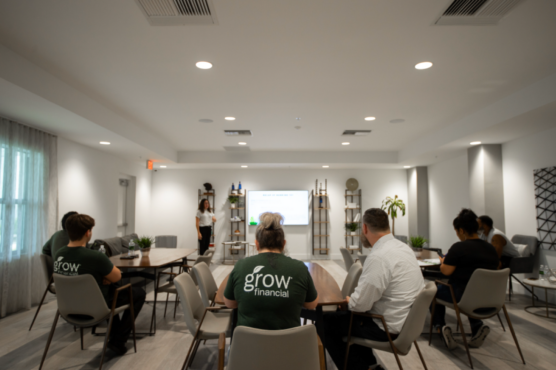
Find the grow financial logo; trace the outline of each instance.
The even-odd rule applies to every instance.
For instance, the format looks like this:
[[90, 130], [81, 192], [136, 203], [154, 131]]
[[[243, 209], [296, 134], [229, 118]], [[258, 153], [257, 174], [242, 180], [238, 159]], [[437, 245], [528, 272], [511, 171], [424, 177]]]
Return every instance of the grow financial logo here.
[[80, 266], [80, 264], [73, 263], [63, 262], [62, 261], [64, 257], [62, 256], [58, 258], [56, 262], [55, 260], [54, 267], [54, 271], [59, 274], [66, 275], [78, 275], [78, 270]]
[[[288, 287], [292, 277], [287, 277], [269, 274], [257, 273], [265, 267], [263, 266], [256, 266], [251, 274], [248, 274], [245, 278], [244, 292], [250, 292], [254, 291], [255, 296], [264, 296], [289, 297]], [[275, 285], [279, 290], [260, 289], [264, 286], [266, 288], [274, 288]], [[282, 286], [286, 290], [281, 290]], [[259, 284], [261, 284], [261, 288], [259, 288]]]

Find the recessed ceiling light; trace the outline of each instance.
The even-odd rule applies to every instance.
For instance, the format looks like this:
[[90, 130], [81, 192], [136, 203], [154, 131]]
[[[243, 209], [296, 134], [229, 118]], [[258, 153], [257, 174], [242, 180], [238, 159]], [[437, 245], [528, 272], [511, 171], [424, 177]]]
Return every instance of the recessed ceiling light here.
[[240, 167], [244, 168], [248, 168], [248, 166], [247, 165], [243, 165]]
[[112, 143], [105, 141], [101, 141], [100, 144], [103, 145], [109, 145]]
[[480, 145], [481, 143], [481, 141], [474, 141], [469, 144], [471, 145]]
[[325, 168], [329, 168], [329, 166], [328, 165], [324, 165], [321, 167]]
[[342, 142], [342, 145], [350, 145], [350, 143], [348, 142]]
[[208, 62], [204, 61], [200, 61], [196, 63], [196, 67], [200, 69], [210, 69], [212, 68], [212, 64]]
[[233, 121], [237, 118], [233, 117], [225, 117], [225, 120], [232, 121]]
[[163, 165], [161, 165], [160, 168], [167, 168], [167, 166]]
[[407, 168], [405, 169], [412, 167], [410, 166], [404, 166], [404, 168]]
[[365, 120], [368, 121], [373, 121], [377, 118], [375, 117], [365, 117]]
[[427, 69], [432, 67], [433, 65], [433, 63], [429, 62], [422, 62], [415, 65], [415, 67], [416, 69], [421, 70]]
[[245, 142], [238, 142], [239, 145], [247, 145], [247, 143]]

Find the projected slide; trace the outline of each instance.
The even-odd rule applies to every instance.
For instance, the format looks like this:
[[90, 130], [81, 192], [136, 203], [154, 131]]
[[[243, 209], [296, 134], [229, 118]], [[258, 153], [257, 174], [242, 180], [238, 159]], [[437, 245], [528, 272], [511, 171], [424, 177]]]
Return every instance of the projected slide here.
[[248, 191], [248, 225], [257, 225], [259, 222], [259, 215], [265, 212], [279, 212], [284, 218], [284, 225], [308, 225], [309, 218], [308, 205], [308, 191]]

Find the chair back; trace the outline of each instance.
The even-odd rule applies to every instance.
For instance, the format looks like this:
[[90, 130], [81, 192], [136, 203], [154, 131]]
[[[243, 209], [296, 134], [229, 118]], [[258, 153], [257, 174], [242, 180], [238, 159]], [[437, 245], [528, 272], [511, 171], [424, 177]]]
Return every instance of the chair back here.
[[96, 281], [93, 276], [88, 274], [73, 276], [66, 276], [59, 274], [53, 274], [55, 284], [58, 309], [62, 317], [70, 323], [75, 320], [70, 316], [77, 315], [82, 315], [89, 316], [95, 321], [99, 321], [108, 316], [110, 312], [103, 295]]
[[158, 235], [160, 236], [155, 236], [155, 247], [158, 248], [177, 248], [177, 236], [171, 235]]
[[43, 272], [45, 279], [46, 285], [47, 283], [48, 288], [51, 293], [56, 294], [54, 288], [53, 290], [50, 284], [51, 283], [49, 283], [54, 271], [53, 260], [51, 256], [45, 254], [41, 254], [40, 256]]
[[362, 266], [364, 266], [366, 259], [368, 255], [358, 253], [357, 257], [361, 263]]
[[186, 324], [191, 334], [194, 335], [197, 330], [198, 324], [202, 318], [205, 310], [205, 306], [202, 301], [197, 290], [197, 287], [189, 274], [183, 273], [174, 278], [173, 282], [174, 282], [180, 300], [180, 304], [183, 311]]
[[[538, 247], [539, 241], [537, 237], [517, 234], [511, 238], [511, 242], [515, 244], [523, 244], [528, 245], [529, 249], [531, 253], [531, 257], [535, 255]], [[528, 256], [523, 256], [526, 257], [530, 257]]]
[[394, 237], [400, 241], [406, 244], [408, 244], [408, 240], [407, 236], [403, 235], [395, 235]]
[[430, 306], [437, 292], [436, 282], [432, 281], [426, 284], [424, 289], [418, 294], [407, 316], [401, 331], [400, 332], [394, 343], [396, 347], [401, 353], [406, 354], [410, 351], [412, 343], [421, 335]]
[[205, 307], [210, 307], [210, 300], [214, 298], [215, 294], [218, 290], [218, 286], [207, 264], [206, 265], [204, 262], [194, 265], [192, 269], [197, 281], [202, 300]]
[[227, 370], [258, 370], [262, 369], [269, 370], [299, 369], [308, 370], [320, 370], [320, 365], [316, 327], [312, 324], [283, 330], [264, 330], [241, 326], [235, 328], [229, 356]]
[[345, 264], [346, 270], [347, 271], [349, 271], [354, 262], [354, 260], [349, 250], [345, 248], [340, 248], [341, 253]]
[[492, 312], [481, 312], [480, 316], [491, 316], [497, 313], [501, 309], [505, 302], [506, 293], [506, 289], [510, 272], [509, 268], [501, 270], [494, 270], [478, 269], [474, 271], [467, 285], [463, 295], [458, 305], [461, 311], [467, 314], [473, 314], [475, 310], [482, 308], [492, 308]]
[[361, 263], [354, 263], [349, 270], [341, 290], [343, 298], [347, 297], [352, 295], [356, 288], [363, 269]]

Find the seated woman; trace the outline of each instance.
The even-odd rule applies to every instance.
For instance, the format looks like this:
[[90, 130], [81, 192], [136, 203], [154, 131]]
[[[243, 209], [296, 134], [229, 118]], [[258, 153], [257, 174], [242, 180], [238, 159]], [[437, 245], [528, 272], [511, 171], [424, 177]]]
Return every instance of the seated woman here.
[[318, 295], [311, 276], [304, 263], [286, 256], [282, 253], [284, 249], [286, 242], [282, 226], [283, 218], [279, 213], [262, 213], [256, 232], [256, 247], [259, 254], [238, 261], [230, 275], [224, 294], [224, 300], [228, 308], [238, 308], [238, 320], [237, 325], [269, 330], [279, 330], [300, 326], [300, 316], [302, 308], [313, 309], [318, 305]]
[[[499, 265], [498, 255], [494, 247], [489, 243], [479, 238], [478, 233], [479, 226], [476, 215], [471, 209], [463, 209], [453, 221], [453, 225], [460, 242], [453, 244], [444, 258], [440, 258], [442, 264], [440, 269], [443, 274], [449, 277], [448, 283], [452, 285], [455, 299], [459, 302], [473, 273], [477, 269], [485, 269], [496, 270]], [[435, 327], [442, 335], [449, 349], [455, 349], [457, 345], [453, 338], [451, 328], [445, 323], [445, 305], [436, 305], [432, 320]], [[476, 348], [481, 346], [490, 331], [489, 327], [484, 325], [481, 320], [469, 318], [470, 325], [472, 330], [472, 338], [468, 346]], [[452, 298], [450, 290], [447, 286], [439, 285], [436, 297], [444, 301], [451, 302]]]

